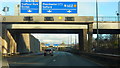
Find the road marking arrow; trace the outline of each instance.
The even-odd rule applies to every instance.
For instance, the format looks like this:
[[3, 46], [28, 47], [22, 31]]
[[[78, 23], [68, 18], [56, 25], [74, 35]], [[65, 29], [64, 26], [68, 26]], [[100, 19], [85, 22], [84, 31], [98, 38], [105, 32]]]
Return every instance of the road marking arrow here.
[[71, 12], [73, 11], [68, 10], [70, 11], [66, 11], [70, 13]]
[[49, 10], [49, 11], [46, 12], [53, 12]]

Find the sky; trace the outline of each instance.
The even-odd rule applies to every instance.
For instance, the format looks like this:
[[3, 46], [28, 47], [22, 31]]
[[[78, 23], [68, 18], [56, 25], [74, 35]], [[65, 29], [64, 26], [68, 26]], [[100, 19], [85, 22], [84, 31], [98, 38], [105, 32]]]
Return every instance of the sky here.
[[[78, 43], [78, 34], [39, 34], [39, 36], [36, 32], [36, 34], [31, 34], [35, 36], [35, 38], [38, 38], [38, 40], [44, 42], [44, 43], [55, 44], [61, 44], [63, 42], [67, 44], [72, 44], [70, 43], [74, 44], [73, 43]], [[75, 41], [76, 39], [76, 42]], [[68, 43], [68, 41], [69, 41], [69, 42]]]
[[[81, 16], [95, 16], [96, 15], [95, 8], [96, 10], [95, 4], [96, 6], [95, 1], [96, 0], [57, 0], [58, 2], [67, 1], [77, 1], [78, 3], [78, 15]], [[116, 11], [118, 11], [118, 1], [120, 1], [120, 0], [98, 0], [99, 12], [99, 16], [116, 16]], [[3, 10], [3, 7], [8, 6], [10, 9], [8, 13], [6, 14], [9, 15], [14, 15], [14, 8], [16, 4], [20, 4], [20, 1], [22, 0], [1, 0], [0, 3], [0, 14], [4, 15], [5, 13], [1, 10]], [[40, 2], [47, 2], [52, 1], [56, 2], [56, 0], [39, 0], [40, 4], [42, 3]], [[40, 11], [41, 14], [41, 9]], [[41, 4], [40, 7], [41, 8]]]
[[[57, 2], [67, 1], [68, 2], [73, 1], [77, 1], [78, 3], [78, 16], [95, 16], [96, 14], [96, 6], [95, 8], [96, 4], [96, 0], [57, 0]], [[118, 3], [120, 0], [98, 0], [98, 8], [99, 16], [116, 16], [116, 11], [118, 11]], [[67, 45], [68, 41], [68, 38], [72, 36], [69, 34], [31, 34], [33, 35], [38, 39], [40, 40], [38, 41], [44, 42], [48, 42], [52, 44], [53, 43], [61, 43], [63, 40]], [[8, 13], [7, 11], [7, 15], [13, 16], [14, 14], [14, 8], [16, 4], [20, 4], [20, 1], [22, 0], [1, 0], [0, 3], [0, 14], [4, 15], [6, 14], [2, 11], [3, 9], [3, 7], [8, 6], [10, 8], [9, 11]], [[42, 3], [40, 2], [56, 2], [56, 0], [39, 0], [40, 4]], [[72, 34], [73, 37], [72, 38], [73, 41], [75, 39], [75, 35], [78, 37], [76, 34]], [[96, 35], [93, 36], [96, 38]], [[41, 14], [41, 9], [40, 11]], [[41, 4], [40, 7], [41, 8]]]

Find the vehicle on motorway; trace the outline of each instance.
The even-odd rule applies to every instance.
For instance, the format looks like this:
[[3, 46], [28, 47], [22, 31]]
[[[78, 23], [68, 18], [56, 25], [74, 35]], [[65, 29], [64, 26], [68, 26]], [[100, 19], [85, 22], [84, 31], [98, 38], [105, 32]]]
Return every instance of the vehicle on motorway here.
[[53, 49], [52, 48], [48, 48], [44, 50], [44, 56], [49, 55], [53, 56]]

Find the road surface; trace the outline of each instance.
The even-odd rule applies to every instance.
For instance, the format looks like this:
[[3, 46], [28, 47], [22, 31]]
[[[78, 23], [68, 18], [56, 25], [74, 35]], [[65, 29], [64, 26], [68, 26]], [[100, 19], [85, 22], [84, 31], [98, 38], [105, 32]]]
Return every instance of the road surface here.
[[62, 52], [58, 51], [60, 52], [56, 52], [55, 51], [54, 56], [48, 56], [38, 55], [40, 54], [36, 55], [32, 55], [20, 56], [11, 57], [7, 58], [8, 61], [10, 66], [101, 66], [101, 65], [95, 62], [83, 57], [76, 55], [66, 52]]

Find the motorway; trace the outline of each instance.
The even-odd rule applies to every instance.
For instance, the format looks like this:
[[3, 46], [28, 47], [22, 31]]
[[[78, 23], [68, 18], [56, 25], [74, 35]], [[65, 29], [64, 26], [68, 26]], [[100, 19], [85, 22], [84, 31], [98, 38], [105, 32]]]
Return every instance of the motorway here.
[[46, 56], [37, 54], [35, 55], [29, 55], [15, 56], [7, 58], [8, 61], [10, 66], [103, 66], [100, 64], [95, 62], [83, 57], [76, 55], [66, 52], [58, 51], [59, 52], [54, 52], [54, 56]]

